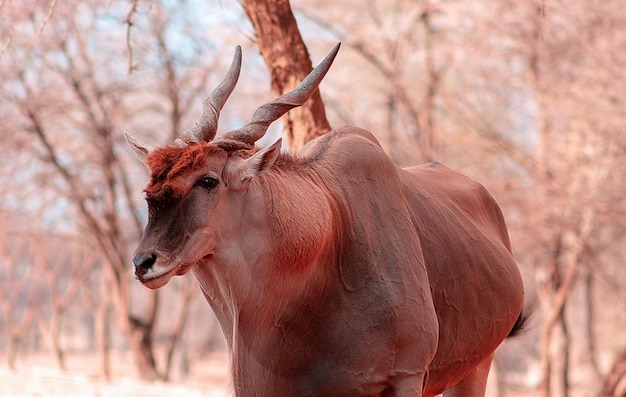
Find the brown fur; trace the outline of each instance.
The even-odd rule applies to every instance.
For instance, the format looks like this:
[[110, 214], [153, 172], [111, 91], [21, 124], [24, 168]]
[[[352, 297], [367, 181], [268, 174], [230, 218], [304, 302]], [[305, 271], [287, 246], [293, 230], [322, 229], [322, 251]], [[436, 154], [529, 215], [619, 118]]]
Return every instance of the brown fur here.
[[[166, 147], [153, 151], [147, 159], [153, 175], [146, 192], [150, 210], [150, 221], [136, 257], [156, 256], [156, 264], [138, 276], [150, 288], [162, 287], [172, 275], [192, 270], [220, 323], [232, 355], [233, 386], [236, 396], [375, 396], [430, 397], [447, 390], [446, 396], [482, 396], [493, 351], [519, 324], [524, 289], [512, 255], [504, 220], [496, 203], [481, 185], [439, 164], [400, 169], [393, 164], [370, 133], [356, 128], [342, 128], [310, 142], [298, 155], [278, 155], [272, 149], [231, 153], [216, 145], [206, 142], [183, 148]], [[195, 181], [206, 174], [219, 178], [219, 184], [211, 189], [199, 188]]]

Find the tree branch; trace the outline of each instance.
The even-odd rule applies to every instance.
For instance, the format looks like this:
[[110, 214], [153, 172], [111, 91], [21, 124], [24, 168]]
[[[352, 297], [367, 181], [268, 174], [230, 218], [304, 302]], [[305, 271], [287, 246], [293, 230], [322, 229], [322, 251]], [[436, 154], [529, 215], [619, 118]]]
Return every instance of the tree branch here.
[[131, 29], [134, 24], [132, 18], [136, 14], [138, 5], [138, 0], [131, 0], [131, 7], [124, 21], [127, 26], [126, 33], [126, 47], [128, 55], [128, 66], [127, 73], [130, 75], [136, 69], [136, 65], [134, 65], [133, 56], [133, 48], [131, 44]]

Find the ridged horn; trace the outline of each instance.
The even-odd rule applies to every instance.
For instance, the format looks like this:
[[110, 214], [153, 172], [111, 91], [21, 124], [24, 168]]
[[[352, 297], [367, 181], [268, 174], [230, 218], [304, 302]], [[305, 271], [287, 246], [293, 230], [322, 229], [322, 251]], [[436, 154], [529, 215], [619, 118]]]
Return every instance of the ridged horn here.
[[338, 43], [316, 68], [314, 68], [300, 84], [296, 88], [272, 101], [261, 106], [254, 112], [250, 122], [241, 128], [230, 132], [218, 138], [215, 142], [235, 142], [240, 143], [249, 148], [253, 147], [256, 141], [263, 137], [270, 124], [279, 118], [288, 111], [293, 108], [303, 105], [312, 95], [329, 69], [339, 50], [341, 43]]
[[229, 96], [232, 92], [238, 80], [241, 68], [242, 54], [241, 47], [237, 45], [232, 63], [224, 79], [214, 90], [211, 95], [203, 100], [203, 110], [200, 119], [194, 126], [183, 133], [181, 138], [183, 142], [197, 142], [204, 141], [209, 142], [215, 137], [218, 125], [219, 114]]

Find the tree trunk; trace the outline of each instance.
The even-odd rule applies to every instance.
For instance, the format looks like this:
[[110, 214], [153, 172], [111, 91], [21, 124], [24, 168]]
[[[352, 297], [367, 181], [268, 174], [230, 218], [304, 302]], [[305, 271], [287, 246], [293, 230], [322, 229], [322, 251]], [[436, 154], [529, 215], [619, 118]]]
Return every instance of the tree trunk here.
[[135, 363], [139, 376], [143, 380], [154, 380], [163, 378], [158, 372], [153, 350], [153, 331], [159, 304], [160, 291], [154, 291], [149, 296], [149, 307], [146, 311], [147, 315], [140, 318], [130, 315], [127, 316], [130, 347], [134, 357]]
[[559, 382], [560, 395], [564, 397], [568, 397], [570, 388], [569, 381], [569, 369], [571, 345], [571, 339], [565, 316], [565, 305], [560, 315], [560, 329], [562, 337], [562, 347], [559, 352], [559, 356], [560, 366], [558, 384]]
[[55, 307], [51, 316], [49, 326], [40, 310], [37, 310], [37, 318], [39, 325], [39, 329], [47, 340], [54, 354], [58, 368], [62, 371], [66, 371], [65, 355], [60, 343], [61, 322], [62, 312]]
[[139, 377], [143, 380], [156, 380], [161, 378], [156, 368], [156, 363], [152, 349], [152, 323], [143, 321], [137, 318], [133, 317], [129, 319], [131, 335], [129, 339], [130, 346], [135, 362]]
[[13, 317], [12, 305], [6, 303], [8, 301], [3, 301], [6, 317], [5, 317], [7, 329], [8, 331], [9, 341], [7, 349], [7, 365], [10, 370], [16, 370], [16, 361], [18, 348], [20, 343], [28, 331], [31, 323], [35, 316], [34, 309], [30, 307], [27, 308], [20, 322], [16, 322]]
[[[496, 369], [494, 375], [495, 379], [495, 397], [507, 397], [508, 395], [509, 388], [506, 376], [507, 370], [506, 362], [503, 356], [496, 352], [493, 363], [492, 370]], [[492, 376], [491, 371], [488, 377]]]
[[96, 342], [96, 349], [98, 354], [100, 370], [100, 374], [106, 379], [110, 379], [111, 375], [109, 351], [109, 330], [108, 326], [109, 310], [110, 306], [108, 300], [97, 308], [94, 317], [95, 338]]
[[[257, 42], [271, 76], [272, 87], [276, 94], [281, 95], [296, 87], [313, 68], [307, 48], [301, 36], [288, 0], [243, 0], [243, 7], [255, 29]], [[325, 109], [318, 89], [307, 103], [286, 113], [283, 117], [284, 130], [289, 142], [290, 149], [295, 152], [309, 141], [328, 132], [331, 128], [326, 118]]]
[[195, 285], [195, 281], [191, 280], [189, 275], [182, 280], [182, 288], [180, 292], [181, 300], [181, 306], [174, 320], [170, 338], [166, 352], [166, 358], [165, 369], [163, 372], [163, 380], [167, 381], [170, 380], [173, 364], [174, 355], [177, 349], [180, 348], [184, 349], [184, 346], [181, 346], [181, 342], [193, 296], [196, 290]]
[[626, 396], [626, 349], [620, 352], [616, 357], [612, 367], [609, 373], [605, 378], [600, 396], [603, 397], [622, 397]]
[[582, 356], [583, 365], [589, 368], [589, 375], [591, 378], [590, 384], [598, 384], [600, 377], [600, 369], [596, 357], [596, 351], [594, 327], [596, 320], [594, 314], [593, 291], [593, 285], [594, 281], [592, 272], [589, 265], [583, 268], [582, 296], [585, 316], [584, 321], [584, 332], [582, 338]]
[[423, 136], [420, 145], [424, 146], [423, 152], [426, 160], [432, 161], [437, 150], [435, 138], [436, 132], [436, 126], [435, 109], [441, 83], [442, 72], [434, 60], [434, 49], [436, 48], [435, 37], [432, 33], [435, 29], [432, 23], [431, 13], [437, 12], [437, 7], [427, 7], [423, 14], [421, 20], [424, 26], [425, 42], [424, 40], [425, 52], [425, 59], [428, 83], [426, 96], [424, 99], [424, 114], [425, 120], [423, 127]]
[[61, 347], [59, 341], [59, 330], [55, 330], [52, 339], [53, 348], [55, 355], [55, 360], [56, 358], [58, 368], [62, 371], [66, 371], [67, 367], [65, 361], [65, 352]]
[[9, 370], [14, 371], [16, 370], [16, 366], [17, 346], [19, 342], [19, 338], [13, 337], [15, 336], [10, 336], [6, 354], [7, 364]]
[[[578, 238], [570, 233], [557, 234], [553, 256], [542, 271], [546, 273], [548, 277], [539, 276], [540, 282], [537, 289], [539, 295], [543, 301], [546, 314], [541, 330], [540, 343], [540, 364], [543, 378], [538, 389], [538, 397], [552, 397], [552, 386], [559, 381], [565, 394], [568, 380], [563, 378], [567, 376], [567, 361], [568, 353], [563, 351], [569, 348], [563, 340], [563, 346], [556, 346], [555, 336], [567, 337], [564, 325], [564, 309], [578, 276], [579, 244], [573, 241]], [[564, 272], [560, 269], [561, 261], [566, 268]], [[559, 363], [564, 366], [559, 370]], [[555, 350], [560, 353], [554, 354]], [[561, 333], [557, 333], [560, 329]]]

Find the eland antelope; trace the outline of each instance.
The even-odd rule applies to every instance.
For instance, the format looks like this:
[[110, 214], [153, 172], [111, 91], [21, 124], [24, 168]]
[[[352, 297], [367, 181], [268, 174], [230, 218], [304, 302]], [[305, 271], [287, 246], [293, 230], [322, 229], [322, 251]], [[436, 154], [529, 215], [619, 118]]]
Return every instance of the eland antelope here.
[[152, 174], [145, 192], [150, 218], [133, 259], [136, 278], [148, 288], [162, 288], [174, 276], [192, 271], [221, 326], [231, 355], [232, 386], [236, 396], [421, 396], [483, 396], [494, 349], [521, 327], [524, 296], [521, 275], [513, 258], [506, 226], [499, 206], [482, 185], [438, 163], [402, 168], [395, 166], [372, 133], [356, 127], [343, 127], [311, 141], [296, 154], [281, 153], [281, 139], [262, 150], [254, 146], [271, 124], [290, 109], [302, 105], [317, 88], [339, 50], [338, 44], [296, 89], [258, 108], [249, 123], [241, 128], [216, 137], [218, 117], [239, 76], [242, 50], [238, 47], [227, 77], [204, 102], [201, 120], [172, 144], [154, 149], [127, 134], [128, 143]]

